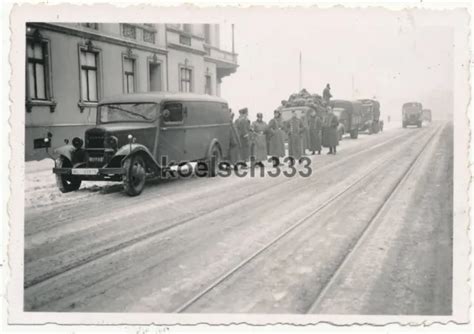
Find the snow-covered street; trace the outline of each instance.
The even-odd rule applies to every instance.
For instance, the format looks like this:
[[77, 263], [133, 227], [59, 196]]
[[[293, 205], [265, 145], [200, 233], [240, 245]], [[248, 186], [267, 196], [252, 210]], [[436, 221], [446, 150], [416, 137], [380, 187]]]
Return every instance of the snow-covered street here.
[[[46, 311], [92, 311], [302, 313], [389, 313], [395, 310], [403, 314], [448, 314], [450, 310], [452, 247], [452, 124], [434, 123], [429, 127], [403, 129], [395, 127], [377, 135], [360, 135], [358, 140], [344, 139], [336, 155], [311, 156], [311, 177], [244, 177], [190, 178], [149, 182], [140, 197], [127, 197], [120, 183], [84, 182], [79, 191], [63, 194], [56, 189], [52, 160], [27, 163], [25, 186], [25, 310]], [[350, 265], [343, 262], [350, 255]]]

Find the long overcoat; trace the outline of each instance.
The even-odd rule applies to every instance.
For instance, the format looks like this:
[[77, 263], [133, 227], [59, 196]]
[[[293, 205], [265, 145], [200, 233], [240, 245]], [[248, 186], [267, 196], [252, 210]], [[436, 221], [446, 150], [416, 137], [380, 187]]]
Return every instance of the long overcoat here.
[[313, 116], [310, 116], [308, 119], [309, 139], [308, 148], [311, 151], [320, 151], [321, 149], [321, 135], [322, 123], [321, 118], [317, 115]]
[[334, 147], [339, 144], [339, 140], [337, 132], [337, 127], [339, 123], [337, 116], [332, 113], [327, 113], [324, 117], [323, 121], [322, 134], [322, 146], [327, 147]]
[[273, 157], [285, 157], [285, 141], [284, 143], [285, 133], [284, 134], [285, 125], [283, 119], [280, 117], [275, 117], [270, 120], [268, 127], [269, 145], [269, 155]]
[[303, 142], [303, 137], [305, 129], [304, 125], [301, 119], [293, 117], [287, 121], [286, 125], [288, 136], [288, 140], [289, 156], [295, 159], [300, 159], [304, 153]]
[[230, 163], [233, 165], [240, 161], [240, 155], [241, 145], [239, 136], [236, 128], [234, 124], [232, 123], [231, 122], [230, 131], [230, 136], [229, 155]]
[[304, 131], [302, 136], [303, 154], [307, 148], [308, 150], [309, 148], [310, 135], [309, 130], [308, 117], [309, 116], [305, 115], [301, 118], [304, 127]]
[[236, 128], [239, 135], [240, 147], [240, 157], [241, 161], [248, 161], [250, 156], [250, 120], [245, 116], [240, 116], [235, 122]]
[[255, 162], [262, 162], [266, 161], [267, 157], [267, 147], [266, 140], [267, 124], [263, 121], [260, 122], [255, 120], [252, 124], [251, 129], [253, 133], [253, 144], [252, 142], [253, 148], [252, 152]]

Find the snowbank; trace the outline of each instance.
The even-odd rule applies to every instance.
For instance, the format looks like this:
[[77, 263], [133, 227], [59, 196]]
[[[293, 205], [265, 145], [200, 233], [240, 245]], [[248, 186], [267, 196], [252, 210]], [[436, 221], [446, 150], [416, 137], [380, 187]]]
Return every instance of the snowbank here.
[[78, 191], [65, 194], [60, 192], [56, 185], [56, 180], [55, 175], [51, 172], [55, 162], [51, 159], [45, 159], [38, 161], [29, 161], [25, 163], [25, 209], [31, 209], [48, 206], [52, 206], [70, 201], [76, 201], [90, 196], [95, 193], [105, 193], [115, 191], [120, 191], [122, 187], [121, 183], [113, 183], [101, 181], [93, 182], [89, 181], [83, 183]]

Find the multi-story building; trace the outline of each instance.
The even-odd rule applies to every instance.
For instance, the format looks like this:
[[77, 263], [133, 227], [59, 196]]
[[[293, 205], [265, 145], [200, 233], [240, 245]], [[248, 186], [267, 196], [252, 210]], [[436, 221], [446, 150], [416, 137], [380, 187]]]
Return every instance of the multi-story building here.
[[220, 27], [216, 24], [173, 24], [89, 23], [28, 23], [26, 39], [26, 83], [25, 156], [26, 160], [45, 158], [45, 150], [33, 150], [33, 140], [52, 133], [52, 148], [65, 144], [64, 139], [83, 136], [84, 131], [95, 124], [97, 103], [104, 96], [126, 93], [150, 91], [192, 92], [201, 94], [220, 95], [220, 86], [222, 79], [237, 70], [237, 55], [233, 52], [224, 51], [220, 47]]

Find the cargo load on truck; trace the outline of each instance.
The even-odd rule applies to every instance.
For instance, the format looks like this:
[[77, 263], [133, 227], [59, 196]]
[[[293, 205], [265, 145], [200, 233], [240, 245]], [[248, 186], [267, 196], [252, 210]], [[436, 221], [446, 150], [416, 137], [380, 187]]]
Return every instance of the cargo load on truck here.
[[295, 93], [290, 95], [288, 99], [281, 101], [281, 105], [280, 105], [279, 109], [293, 108], [298, 107], [311, 107], [315, 109], [319, 112], [323, 112], [325, 109], [323, 102], [323, 100], [321, 96], [317, 94], [310, 94], [306, 89], [302, 89], [299, 93]]

